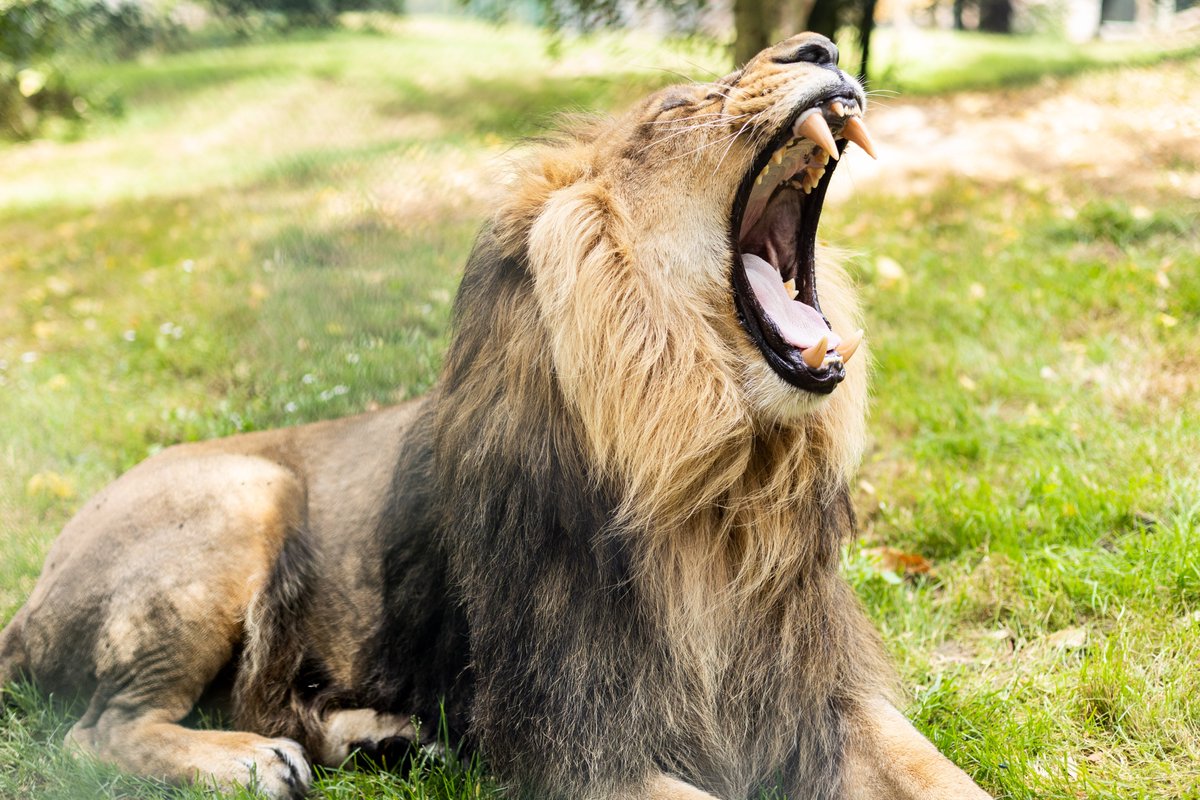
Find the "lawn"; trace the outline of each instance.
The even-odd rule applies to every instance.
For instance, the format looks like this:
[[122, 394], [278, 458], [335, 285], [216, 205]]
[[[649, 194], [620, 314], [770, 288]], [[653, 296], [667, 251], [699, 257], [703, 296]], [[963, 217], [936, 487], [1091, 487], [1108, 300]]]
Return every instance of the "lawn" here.
[[[1019, 180], [984, 182], [954, 176], [954, 165], [915, 195], [868, 183], [826, 213], [822, 237], [843, 247], [863, 290], [876, 363], [870, 445], [857, 490], [862, 539], [846, 550], [846, 568], [898, 664], [908, 712], [939, 747], [997, 796], [1033, 799], [1200, 799], [1200, 232], [1195, 148], [1149, 147], [1138, 171], [1178, 181], [1096, 183], [1069, 169], [1039, 168]], [[569, 43], [558, 60], [530, 30], [415, 18], [380, 32], [338, 32], [94, 68], [87, 78], [124, 95], [128, 114], [96, 124], [82, 140], [0, 147], [0, 621], [10, 618], [31, 589], [50, 540], [79, 504], [120, 472], [168, 444], [331, 417], [419, 395], [437, 376], [452, 296], [475, 231], [486, 213], [491, 178], [516, 138], [542, 129], [559, 110], [618, 108], [656, 86], [722, 66], [719, 52], [628, 37]], [[0, 798], [161, 797], [164, 789], [71, 759], [57, 745], [70, 722], [69, 701], [18, 693], [0, 721]], [[425, 764], [409, 777], [335, 770], [319, 783], [323, 797], [476, 798], [494, 794], [482, 766]], [[1104, 85], [1136, 81], [1196, 93], [1200, 61], [1105, 72]], [[918, 88], [989, 84], [993, 67], [974, 73], [976, 81], [930, 72]]]

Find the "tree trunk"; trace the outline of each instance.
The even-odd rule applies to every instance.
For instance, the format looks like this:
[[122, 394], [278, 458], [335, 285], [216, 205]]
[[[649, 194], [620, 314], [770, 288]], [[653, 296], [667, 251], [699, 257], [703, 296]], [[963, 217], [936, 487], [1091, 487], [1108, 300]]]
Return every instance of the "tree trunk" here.
[[756, 54], [771, 44], [772, 31], [776, 8], [776, 0], [734, 0], [733, 11], [735, 29], [734, 54], [735, 67], [740, 67]]
[[980, 5], [979, 30], [996, 33], [1011, 33], [1012, 27], [1013, 5], [1011, 0], [983, 0]]
[[861, 57], [861, 61], [859, 69], [859, 79], [866, 87], [869, 77], [869, 63], [871, 39], [875, 25], [875, 15], [877, 0], [865, 0], [864, 5], [858, 27]]
[[815, 0], [805, 25], [805, 29], [824, 35], [834, 41], [839, 25], [839, 0]]
[[960, 31], [965, 30], [963, 16], [965, 0], [953, 0], [952, 10], [953, 12], [953, 28]]

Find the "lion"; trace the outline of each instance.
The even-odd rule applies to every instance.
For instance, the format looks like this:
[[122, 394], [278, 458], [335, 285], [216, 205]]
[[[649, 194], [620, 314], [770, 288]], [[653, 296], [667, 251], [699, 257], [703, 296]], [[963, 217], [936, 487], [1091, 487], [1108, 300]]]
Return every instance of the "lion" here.
[[[270, 798], [301, 798], [312, 784], [312, 764], [339, 766], [354, 752], [393, 753], [424, 745], [439, 719], [452, 745], [481, 753], [514, 797], [568, 800], [743, 800], [773, 788], [809, 800], [966, 800], [988, 796], [911, 726], [888, 699], [892, 680], [877, 637], [837, 564], [854, 524], [849, 485], [863, 442], [868, 369], [854, 292], [846, 274], [817, 254], [816, 233], [826, 188], [848, 141], [870, 151], [863, 88], [837, 66], [837, 48], [821, 35], [801, 34], [770, 48], [721, 80], [663, 88], [620, 117], [586, 121], [536, 145], [519, 166], [473, 248], [453, 309], [454, 334], [438, 384], [423, 398], [361, 416], [172, 447], [136, 466], [86, 503], [53, 544], [32, 595], [0, 636], [0, 680], [26, 676], [44, 690], [88, 697], [86, 710], [67, 736], [68, 747], [140, 775], [225, 788], [250, 785]], [[195, 707], [211, 702], [228, 707], [232, 730], [194, 729], [181, 724]]]

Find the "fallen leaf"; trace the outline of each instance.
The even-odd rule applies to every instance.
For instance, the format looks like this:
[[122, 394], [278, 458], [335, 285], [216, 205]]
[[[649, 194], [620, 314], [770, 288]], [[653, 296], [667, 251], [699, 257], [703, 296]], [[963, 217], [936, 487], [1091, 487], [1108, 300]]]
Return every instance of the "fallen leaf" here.
[[1061, 649], [1079, 649], [1086, 645], [1088, 638], [1088, 632], [1086, 628], [1080, 627], [1073, 627], [1060, 630], [1046, 637], [1045, 641], [1048, 645]]
[[950, 665], [957, 664], [969, 664], [975, 660], [970, 650], [961, 643], [953, 640], [948, 640], [938, 645], [933, 652], [933, 663]]
[[907, 577], [917, 575], [934, 575], [935, 571], [932, 564], [925, 558], [919, 554], [906, 552], [892, 547], [883, 546], [864, 549], [862, 553], [880, 572], [890, 572]]

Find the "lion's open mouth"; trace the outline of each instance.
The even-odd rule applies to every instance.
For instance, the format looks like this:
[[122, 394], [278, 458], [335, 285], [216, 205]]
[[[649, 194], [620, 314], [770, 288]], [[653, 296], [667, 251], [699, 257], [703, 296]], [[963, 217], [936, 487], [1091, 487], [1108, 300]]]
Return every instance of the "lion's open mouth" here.
[[816, 233], [826, 190], [846, 139], [873, 154], [871, 142], [862, 123], [859, 100], [851, 94], [837, 93], [799, 112], [771, 139], [742, 180], [733, 206], [731, 229], [736, 255], [733, 271], [734, 297], [742, 322], [772, 368], [789, 383], [811, 392], [830, 393], [845, 376], [844, 363], [852, 356], [861, 338], [861, 332], [835, 332], [821, 312], [815, 276]]

